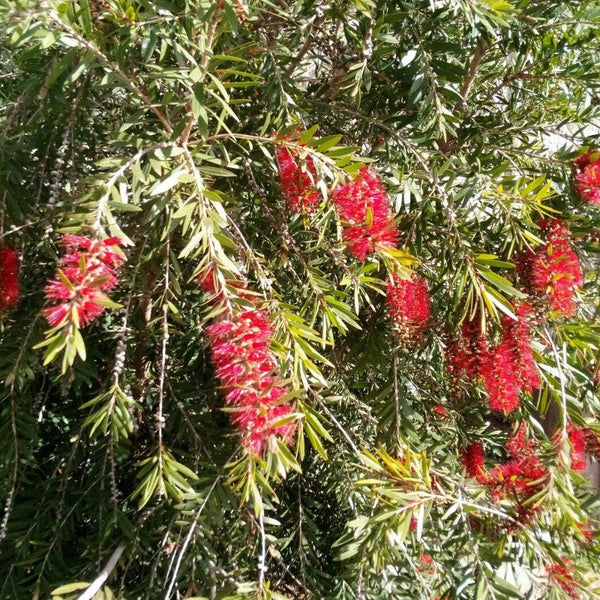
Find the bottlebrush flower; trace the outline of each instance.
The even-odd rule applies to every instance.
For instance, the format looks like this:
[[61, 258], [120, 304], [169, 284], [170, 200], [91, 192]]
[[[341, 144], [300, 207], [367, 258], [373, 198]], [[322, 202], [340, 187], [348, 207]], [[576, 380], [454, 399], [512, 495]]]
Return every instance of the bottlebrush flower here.
[[491, 409], [509, 414], [520, 408], [520, 387], [515, 365], [512, 344], [505, 340], [489, 353], [489, 362], [481, 366], [481, 374], [488, 396], [488, 402]]
[[580, 595], [578, 591], [573, 571], [573, 565], [572, 561], [566, 558], [562, 558], [562, 564], [555, 562], [548, 566], [546, 568], [550, 582], [555, 584], [562, 588], [569, 597], [573, 600], [580, 600]]
[[571, 466], [574, 470], [581, 471], [585, 470], [587, 463], [586, 454], [595, 459], [600, 458], [600, 434], [593, 428], [584, 426], [580, 427], [570, 423], [567, 426], [567, 433], [571, 447], [570, 458], [571, 456]]
[[225, 394], [226, 402], [231, 408], [232, 422], [242, 433], [242, 444], [251, 455], [260, 456], [264, 448], [273, 438], [278, 437], [289, 443], [295, 430], [294, 422], [279, 423], [284, 419], [292, 417], [292, 408], [281, 399], [287, 392], [277, 374], [278, 363], [270, 348], [270, 341], [273, 333], [271, 324], [265, 311], [253, 308], [209, 326], [207, 332], [216, 376], [221, 380]]
[[419, 333], [430, 323], [430, 300], [428, 288], [424, 279], [415, 274], [408, 278], [401, 278], [398, 274], [393, 274], [386, 287], [386, 295], [389, 306], [389, 314], [396, 327], [404, 334]]
[[49, 282], [45, 288], [47, 302], [59, 301], [53, 306], [43, 309], [43, 313], [51, 327], [71, 325], [78, 327], [84, 327], [99, 316], [104, 310], [107, 299], [106, 293], [112, 290], [118, 283], [115, 273], [123, 261], [123, 256], [119, 249], [120, 243], [119, 238], [109, 238], [102, 240], [92, 240], [82, 236], [64, 235], [61, 243], [68, 250], [60, 260], [56, 279]]
[[363, 167], [356, 178], [348, 184], [338, 185], [332, 192], [332, 200], [339, 212], [340, 218], [344, 221], [343, 236], [348, 245], [348, 250], [361, 261], [365, 261], [367, 255], [374, 253], [379, 247], [396, 247], [398, 242], [398, 232], [392, 218], [389, 199], [381, 181], [374, 171], [367, 167]]
[[478, 318], [470, 321], [466, 320], [462, 323], [459, 334], [452, 339], [448, 344], [446, 350], [447, 370], [451, 373], [457, 376], [464, 374], [471, 380], [475, 380], [480, 377], [482, 370], [489, 361], [489, 341], [487, 335], [481, 330], [481, 322]]
[[315, 184], [317, 175], [313, 159], [309, 154], [302, 161], [297, 150], [284, 147], [278, 147], [276, 153], [282, 193], [291, 210], [295, 212], [304, 211], [312, 214], [320, 202], [322, 197]]
[[567, 434], [571, 447], [570, 452], [571, 468], [576, 471], [584, 471], [587, 466], [586, 452], [585, 433], [583, 428], [577, 427], [570, 422], [567, 426]]
[[478, 443], [472, 443], [461, 451], [461, 461], [469, 477], [475, 478], [478, 482], [483, 483], [487, 480], [487, 475], [484, 464], [484, 451], [482, 445]]
[[575, 176], [575, 184], [576, 190], [580, 197], [592, 204], [596, 205], [600, 205], [600, 154], [596, 151], [591, 151], [577, 158], [575, 162], [576, 170], [579, 171]]
[[535, 455], [523, 458], [515, 458], [490, 470], [486, 484], [492, 492], [492, 497], [495, 502], [506, 500], [510, 501], [516, 508], [516, 518], [522, 525], [530, 522], [540, 508], [532, 502], [531, 498], [543, 489], [548, 477], [548, 473]]
[[528, 440], [526, 437], [527, 427], [523, 422], [518, 429], [509, 438], [506, 446], [513, 459], [522, 460], [527, 458], [531, 458], [537, 460], [533, 443], [533, 440]]
[[[227, 291], [221, 290], [217, 290], [215, 272], [211, 265], [209, 266], [196, 276], [196, 282], [201, 289], [211, 295], [216, 302], [224, 299]], [[224, 280], [229, 292], [230, 291], [240, 298], [250, 298], [253, 296], [244, 288], [244, 283], [240, 280], [228, 279]]]
[[19, 258], [15, 250], [9, 246], [0, 247], [0, 311], [14, 307], [18, 303], [20, 295], [19, 274]]
[[550, 222], [543, 221], [539, 224], [546, 230], [546, 244], [535, 251], [528, 251], [522, 256], [517, 268], [521, 276], [532, 294], [542, 297], [547, 297], [549, 304], [552, 309], [565, 316], [572, 316], [575, 311], [575, 290], [583, 285], [583, 278], [579, 260], [571, 245], [569, 231], [564, 223], [555, 220]]
[[520, 395], [523, 390], [530, 392], [539, 385], [539, 379], [531, 345], [531, 308], [526, 303], [514, 308], [517, 319], [513, 319], [507, 316], [502, 319], [502, 340], [497, 346], [492, 347], [486, 334], [482, 332], [479, 318], [463, 322], [459, 335], [449, 342], [446, 350], [447, 368], [450, 373], [457, 376], [464, 374], [472, 380], [482, 379], [487, 392], [490, 409], [510, 413], [518, 409], [520, 405]]
[[531, 336], [531, 318], [532, 310], [528, 303], [524, 303], [515, 308], [516, 319], [506, 316], [503, 317], [502, 324], [503, 329], [502, 336], [503, 340], [510, 346], [513, 355], [515, 376], [518, 378], [520, 386], [526, 391], [530, 392], [534, 389], [538, 387], [540, 382], [533, 353], [531, 346], [532, 341]]

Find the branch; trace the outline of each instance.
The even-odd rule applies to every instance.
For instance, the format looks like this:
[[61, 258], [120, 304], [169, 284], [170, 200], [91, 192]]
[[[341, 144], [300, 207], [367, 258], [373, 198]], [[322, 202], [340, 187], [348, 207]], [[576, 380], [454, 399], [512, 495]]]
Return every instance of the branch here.
[[464, 101], [467, 100], [479, 67], [482, 61], [484, 54], [488, 47], [488, 44], [482, 35], [478, 39], [475, 51], [468, 70], [467, 75], [460, 89], [460, 94]]
[[312, 45], [312, 40], [311, 36], [313, 29], [318, 28], [324, 20], [325, 16], [321, 9], [320, 13], [315, 14], [309, 23], [308, 30], [305, 41], [300, 49], [297, 53], [295, 58], [295, 62], [290, 63], [285, 73], [288, 77], [292, 76], [296, 68], [300, 63]]
[[104, 567], [97, 577], [90, 585], [76, 600], [91, 600], [96, 593], [103, 585], [112, 571], [114, 570], [125, 548], [125, 543], [120, 543], [112, 554]]
[[[174, 587], [176, 583], [177, 577], [181, 564], [183, 558], [194, 533], [199, 519], [210, 497], [217, 485], [221, 481], [221, 476], [218, 476], [214, 481], [207, 494], [202, 504], [196, 514], [180, 550], [171, 579], [165, 593], [164, 600], [168, 600], [171, 596]], [[81, 597], [76, 600], [83, 600]]]

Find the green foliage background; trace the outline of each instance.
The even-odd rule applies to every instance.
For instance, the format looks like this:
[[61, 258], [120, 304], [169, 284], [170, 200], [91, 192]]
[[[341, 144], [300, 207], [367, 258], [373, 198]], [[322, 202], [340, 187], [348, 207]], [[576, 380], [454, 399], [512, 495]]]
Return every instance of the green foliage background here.
[[[566, 556], [574, 560], [581, 598], [597, 598], [600, 544], [584, 540], [579, 527], [598, 518], [598, 498], [583, 478], [569, 469], [568, 447], [554, 448], [551, 429], [600, 416], [596, 383], [600, 338], [597, 316], [600, 209], [581, 202], [572, 189], [572, 162], [582, 149], [596, 147], [600, 77], [600, 7], [596, 1], [475, 0], [214, 2], [206, 0], [0, 0], [0, 236], [22, 252], [22, 298], [18, 308], [2, 315], [0, 362], [0, 599], [46, 598], [61, 586], [94, 580], [112, 555], [117, 558], [101, 597], [154, 598], [567, 598], [560, 586], [545, 584], [545, 565]], [[443, 360], [447, 337], [479, 305], [495, 332], [520, 287], [512, 265], [523, 247], [540, 244], [539, 216], [552, 214], [568, 220], [586, 276], [576, 318], [551, 318], [537, 329], [535, 350], [543, 385], [511, 419], [488, 413], [484, 390], [448, 376]], [[210, 262], [227, 276], [244, 274], [275, 323], [275, 348], [295, 396], [299, 425], [298, 443], [273, 453], [265, 464], [244, 456], [224, 411], [202, 330], [217, 316], [193, 277]], [[323, 190], [372, 162], [385, 180], [401, 230], [402, 262], [416, 256], [414, 268], [427, 278], [433, 299], [433, 325], [420, 346], [397, 337], [389, 325], [382, 292], [387, 274], [383, 256], [359, 264], [345, 252], [336, 215], [329, 202], [312, 218], [288, 212], [281, 195], [274, 152], [283, 133], [294, 131], [316, 163]], [[122, 304], [83, 331], [88, 357], [61, 371], [59, 358], [48, 366], [34, 346], [44, 339], [44, 286], [55, 274], [61, 231], [117, 235], [124, 240], [127, 258], [114, 299]], [[530, 424], [552, 476], [537, 521], [526, 527], [507, 529], [507, 514], [464, 474], [458, 454], [468, 442], [482, 441], [488, 456], [500, 462], [513, 421]], [[85, 585], [55, 591], [54, 598], [75, 598]]]

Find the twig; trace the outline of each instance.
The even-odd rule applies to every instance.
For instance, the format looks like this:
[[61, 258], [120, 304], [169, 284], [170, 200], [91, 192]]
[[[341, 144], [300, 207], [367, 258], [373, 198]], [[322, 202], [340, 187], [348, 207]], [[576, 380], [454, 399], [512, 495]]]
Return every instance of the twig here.
[[126, 547], [124, 543], [120, 543], [110, 557], [105, 566], [96, 578], [90, 585], [76, 600], [91, 600], [100, 589], [116, 566], [122, 554]]
[[176, 582], [177, 576], [184, 556], [195, 530], [198, 521], [212, 493], [217, 485], [221, 481], [221, 476], [218, 476], [213, 483], [206, 496], [202, 504], [198, 510], [182, 546], [180, 550], [170, 582], [165, 593], [164, 600], [169, 600], [170, 597]]
[[267, 570], [266, 563], [266, 540], [264, 524], [264, 509], [261, 509], [258, 516], [259, 524], [260, 537], [261, 547], [261, 552], [259, 556], [258, 564], [259, 580], [259, 589], [262, 594], [264, 584], [265, 574]]
[[317, 401], [330, 419], [331, 419], [348, 443], [352, 449], [355, 454], [359, 455], [360, 453], [359, 449], [350, 437], [344, 428], [327, 407], [323, 401], [315, 395]]
[[158, 464], [160, 487], [159, 491], [161, 494], [164, 490], [164, 484], [162, 481], [163, 472], [162, 457], [163, 446], [162, 431], [164, 427], [165, 421], [163, 413], [164, 391], [165, 378], [167, 362], [167, 350], [169, 335], [169, 327], [168, 316], [169, 308], [168, 303], [169, 285], [170, 281], [169, 276], [170, 262], [169, 264], [170, 246], [170, 236], [167, 236], [166, 243], [165, 293], [162, 307], [163, 313], [161, 358], [159, 380], [159, 395], [157, 420], [158, 440]]
[[477, 71], [482, 61], [484, 54], [488, 47], [488, 43], [481, 35], [477, 41], [476, 48], [468, 70], [467, 75], [460, 89], [460, 94], [464, 101], [466, 101], [468, 97], [476, 76]]

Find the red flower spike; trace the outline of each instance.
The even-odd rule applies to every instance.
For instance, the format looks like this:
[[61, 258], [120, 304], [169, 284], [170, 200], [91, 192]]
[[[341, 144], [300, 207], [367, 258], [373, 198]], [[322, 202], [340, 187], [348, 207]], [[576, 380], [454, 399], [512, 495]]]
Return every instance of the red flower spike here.
[[522, 525], [530, 522], [540, 508], [529, 501], [533, 496], [542, 490], [548, 477], [548, 473], [540, 463], [536, 456], [530, 456], [523, 459], [514, 459], [492, 469], [486, 482], [495, 502], [505, 498], [515, 504], [516, 510], [516, 518]]
[[585, 429], [576, 426], [571, 423], [567, 424], [567, 434], [571, 447], [570, 452], [571, 468], [576, 471], [583, 471], [587, 468]]
[[575, 168], [579, 171], [575, 176], [575, 187], [577, 192], [582, 199], [594, 205], [600, 205], [600, 156], [598, 151], [591, 151], [579, 157], [575, 162]]
[[543, 220], [540, 225], [546, 232], [546, 244], [535, 252], [527, 251], [521, 258], [516, 268], [532, 294], [541, 297], [546, 297], [551, 308], [564, 316], [570, 316], [574, 314], [576, 308], [575, 299], [575, 291], [583, 285], [583, 278], [579, 260], [571, 245], [569, 231], [563, 223], [557, 220], [548, 222]]
[[485, 370], [485, 365], [489, 363], [490, 358], [489, 351], [489, 341], [486, 335], [481, 331], [481, 322], [477, 319], [469, 321], [465, 320], [461, 326], [460, 333], [448, 346], [446, 353], [448, 370], [458, 376], [464, 374], [470, 379], [474, 380], [480, 377], [483, 370]]
[[302, 161], [297, 150], [292, 150], [285, 147], [280, 147], [276, 149], [276, 154], [281, 184], [282, 194], [292, 211], [296, 212], [303, 211], [313, 213], [323, 197], [316, 189], [315, 184], [317, 176], [316, 169], [312, 157], [308, 155]]
[[562, 588], [565, 593], [573, 600], [580, 600], [580, 595], [578, 591], [573, 571], [573, 565], [572, 561], [566, 558], [562, 558], [562, 564], [558, 563], [554, 563], [546, 567], [546, 568], [550, 582], [555, 584]]
[[587, 466], [586, 454], [595, 459], [600, 459], [600, 433], [590, 427], [579, 427], [570, 422], [567, 426], [567, 432], [571, 446], [571, 466], [574, 470], [583, 471]]
[[478, 319], [463, 322], [460, 333], [448, 345], [446, 352], [448, 372], [458, 376], [463, 374], [473, 380], [481, 378], [487, 391], [490, 409], [510, 413], [519, 408], [521, 390], [530, 391], [539, 385], [539, 378], [531, 346], [531, 308], [526, 303], [515, 308], [517, 320], [506, 317], [502, 320], [503, 330], [501, 343], [494, 348], [490, 348], [487, 336], [483, 333]]
[[19, 258], [15, 250], [10, 247], [6, 246], [0, 248], [0, 311], [14, 307], [18, 303], [20, 296], [19, 271]]
[[600, 159], [600, 153], [596, 150], [592, 150], [594, 151], [589, 151], [579, 156], [575, 161], [575, 167], [577, 171], [581, 171], [590, 164]]
[[532, 440], [527, 440], [526, 437], [527, 427], [525, 423], [522, 423], [515, 433], [510, 436], [507, 442], [507, 448], [513, 459], [520, 460], [530, 458], [537, 460], [534, 447]]
[[348, 184], [338, 185], [332, 192], [332, 200], [344, 222], [343, 237], [348, 245], [348, 250], [361, 261], [365, 261], [367, 256], [374, 253], [381, 247], [396, 247], [398, 242], [398, 232], [392, 218], [389, 199], [381, 181], [375, 172], [368, 167], [363, 167], [356, 178]]
[[525, 303], [518, 306], [515, 310], [517, 316], [516, 320], [506, 316], [502, 320], [503, 330], [503, 341], [511, 346], [513, 355], [515, 375], [518, 379], [521, 387], [526, 391], [530, 392], [539, 386], [539, 378], [533, 353], [531, 346], [531, 307]]
[[49, 281], [45, 288], [46, 301], [60, 301], [56, 305], [43, 309], [43, 313], [51, 327], [66, 326], [84, 327], [97, 318], [104, 310], [102, 303], [106, 298], [105, 292], [109, 292], [119, 283], [115, 275], [123, 260], [123, 255], [119, 250], [120, 240], [116, 238], [109, 238], [102, 240], [94, 240], [81, 236], [66, 234], [60, 242], [68, 251], [59, 261], [60, 268], [55, 280]]
[[596, 430], [589, 427], [585, 427], [584, 430], [585, 440], [585, 444], [586, 452], [596, 460], [600, 458], [600, 434]]
[[395, 274], [387, 284], [386, 294], [389, 306], [389, 314], [396, 327], [402, 332], [408, 334], [421, 332], [428, 326], [430, 319], [430, 300], [428, 288], [424, 279], [415, 274], [406, 280]]
[[475, 478], [478, 482], [483, 483], [487, 481], [487, 473], [485, 469], [484, 462], [485, 458], [483, 448], [480, 443], [472, 443], [461, 451], [461, 461], [469, 477]]
[[211, 347], [212, 361], [215, 367], [215, 374], [222, 382], [227, 404], [235, 409], [232, 415], [232, 423], [242, 432], [241, 443], [250, 454], [257, 456], [262, 454], [265, 445], [278, 436], [287, 443], [291, 442], [295, 429], [294, 422], [277, 423], [292, 415], [292, 408], [280, 399], [287, 393], [276, 373], [277, 361], [270, 348], [272, 326], [266, 313], [258, 309], [250, 309], [208, 327], [207, 334]]
[[512, 346], [509, 341], [504, 341], [491, 352], [489, 362], [481, 367], [481, 375], [488, 394], [488, 402], [491, 409], [509, 414], [520, 408], [520, 389], [518, 377], [515, 377], [515, 366]]

